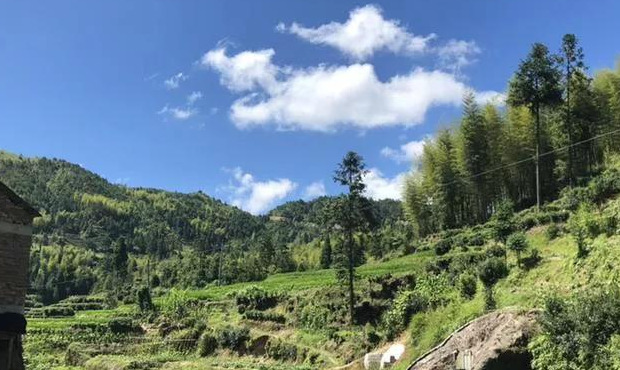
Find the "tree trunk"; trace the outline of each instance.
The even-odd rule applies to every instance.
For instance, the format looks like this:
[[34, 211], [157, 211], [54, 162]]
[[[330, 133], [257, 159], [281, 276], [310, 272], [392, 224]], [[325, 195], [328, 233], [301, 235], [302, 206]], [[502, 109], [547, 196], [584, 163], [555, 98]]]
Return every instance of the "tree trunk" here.
[[570, 92], [571, 74], [570, 67], [571, 66], [567, 65], [567, 71], [566, 92], [567, 96], [566, 101], [566, 125], [568, 137], [569, 144], [568, 150], [567, 169], [568, 181], [570, 186], [573, 186], [574, 179], [573, 162], [573, 150], [572, 143], [573, 145], [572, 136], [571, 116], [570, 105]]
[[540, 109], [538, 103], [535, 107], [535, 115], [536, 125], [535, 129], [536, 143], [535, 163], [536, 169], [535, 168], [536, 177], [536, 201], [537, 209], [539, 212], [541, 202], [540, 173]]
[[350, 325], [353, 326], [354, 324], [354, 263], [354, 248], [353, 237], [350, 229], [347, 237], [349, 246], [348, 247], [349, 256], [348, 257], [349, 261], [348, 266], [349, 291], [349, 310], [350, 318], [349, 316]]
[[[350, 326], [354, 326], [354, 306], [355, 302], [354, 293], [354, 266], [355, 258], [353, 236], [353, 228], [354, 226], [352, 220], [354, 210], [354, 206], [353, 202], [355, 201], [352, 194], [349, 194], [348, 199], [349, 220], [349, 224], [347, 228], [348, 267], [349, 313], [349, 320]], [[352, 177], [349, 177], [349, 183], [353, 183]]]

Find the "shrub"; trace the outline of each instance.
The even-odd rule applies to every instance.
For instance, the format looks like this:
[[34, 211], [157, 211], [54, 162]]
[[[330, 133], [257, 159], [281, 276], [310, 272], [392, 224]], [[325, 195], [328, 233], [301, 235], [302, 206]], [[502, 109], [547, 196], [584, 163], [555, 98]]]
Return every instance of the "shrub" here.
[[545, 231], [546, 236], [548, 240], [552, 240], [558, 237], [561, 232], [561, 230], [557, 223], [551, 223], [547, 228]]
[[208, 332], [204, 332], [200, 337], [198, 343], [198, 355], [202, 357], [208, 356], [212, 354], [216, 351], [218, 343], [217, 339], [212, 333]]
[[507, 240], [506, 244], [508, 248], [516, 253], [517, 257], [518, 264], [521, 265], [521, 253], [529, 247], [529, 243], [524, 233], [522, 232], [518, 232], [510, 235]]
[[436, 242], [434, 247], [435, 253], [439, 256], [443, 255], [447, 253], [451, 250], [453, 241], [451, 238], [443, 238]]
[[491, 286], [495, 285], [498, 281], [508, 275], [508, 269], [505, 263], [502, 259], [498, 258], [489, 258], [482, 263], [479, 267], [478, 271], [480, 280], [482, 281], [485, 286]]
[[368, 348], [373, 348], [377, 346], [381, 341], [381, 337], [377, 332], [374, 327], [370, 324], [366, 324], [364, 327], [364, 338]]
[[149, 291], [148, 287], [144, 286], [138, 290], [137, 295], [138, 306], [139, 306], [141, 312], [149, 312], [154, 311], [155, 307], [152, 301], [150, 290]]
[[265, 310], [274, 307], [278, 302], [278, 294], [268, 292], [263, 289], [253, 285], [249, 287], [239, 291], [235, 294], [235, 298], [239, 313], [242, 313], [247, 310]]
[[161, 303], [161, 311], [163, 315], [174, 320], [179, 320], [187, 316], [190, 309], [198, 304], [198, 300], [189, 296], [187, 291], [172, 288], [169, 293], [162, 298]]
[[486, 240], [485, 236], [483, 232], [475, 232], [470, 235], [469, 242], [468, 244], [472, 246], [482, 246], [485, 244]]
[[103, 323], [95, 322], [75, 322], [68, 327], [74, 332], [87, 332], [104, 333], [108, 332], [109, 328], [107, 324]]
[[620, 171], [613, 169], [608, 169], [600, 175], [596, 177], [588, 184], [588, 188], [591, 197], [595, 202], [599, 203], [602, 201], [607, 199], [620, 191]]
[[493, 287], [500, 279], [506, 277], [508, 274], [508, 269], [504, 261], [500, 258], [495, 257], [488, 259], [479, 266], [478, 275], [485, 287], [485, 309], [489, 310], [494, 309], [496, 305], [493, 293]]
[[559, 200], [558, 202], [562, 208], [570, 210], [576, 210], [581, 203], [588, 202], [592, 201], [590, 194], [587, 188], [581, 187], [568, 187], [563, 189], [560, 193]]
[[267, 356], [276, 360], [281, 361], [290, 361], [292, 362], [297, 360], [298, 353], [298, 349], [296, 345], [288, 343], [276, 338], [272, 338], [268, 340], [266, 346], [266, 350]]
[[519, 224], [519, 229], [526, 231], [532, 228], [538, 224], [538, 219], [535, 214], [529, 213], [526, 214], [520, 217], [518, 224]]
[[299, 323], [302, 327], [313, 330], [320, 330], [326, 327], [330, 322], [331, 313], [329, 309], [323, 306], [316, 305], [318, 306], [308, 304], [303, 307], [299, 313], [299, 318], [298, 316]]
[[246, 319], [256, 321], [268, 321], [283, 324], [286, 322], [285, 316], [276, 313], [257, 311], [259, 310], [248, 310], [242, 315]]
[[620, 292], [616, 286], [581, 291], [568, 299], [555, 297], [547, 297], [545, 307], [540, 321], [542, 332], [529, 346], [534, 358], [532, 362], [533, 368], [557, 370], [564, 369], [617, 369], [618, 353], [618, 336], [620, 332]]
[[468, 300], [473, 298], [476, 294], [477, 288], [477, 280], [475, 276], [469, 273], [465, 273], [460, 276], [459, 281], [459, 287], [460, 293], [463, 298]]
[[513, 231], [514, 227], [513, 216], [514, 218], [514, 204], [510, 200], [506, 200], [501, 202], [498, 206], [496, 211], [492, 218], [492, 227], [494, 231], [495, 238], [497, 241], [504, 242], [510, 233]]
[[493, 244], [493, 245], [489, 247], [486, 251], [486, 253], [487, 257], [491, 258], [492, 257], [503, 258], [503, 259], [507, 256], [506, 250], [502, 245], [498, 244]]
[[241, 352], [245, 350], [245, 346], [247, 342], [250, 338], [249, 333], [249, 329], [245, 327], [239, 327], [227, 326], [219, 329], [217, 333], [217, 341], [220, 347], [225, 348], [236, 351]]
[[592, 216], [589, 210], [589, 206], [585, 204], [582, 204], [577, 211], [569, 219], [567, 225], [568, 229], [576, 243], [578, 248], [577, 258], [585, 257], [588, 252], [587, 238], [590, 233], [589, 229], [592, 229], [591, 222]]
[[53, 306], [44, 307], [40, 309], [34, 309], [31, 311], [34, 315], [37, 312], [41, 312], [43, 317], [70, 317], [75, 315], [75, 311], [71, 307], [59, 305], [51, 305]]
[[141, 327], [130, 318], [124, 317], [116, 318], [111, 319], [108, 323], [108, 327], [111, 332], [115, 334], [125, 334], [141, 332]]
[[399, 294], [394, 301], [391, 308], [383, 315], [382, 324], [388, 340], [392, 340], [398, 334], [408, 326], [411, 316], [416, 313], [425, 310], [427, 306], [426, 300], [419, 294], [413, 291], [404, 291]]

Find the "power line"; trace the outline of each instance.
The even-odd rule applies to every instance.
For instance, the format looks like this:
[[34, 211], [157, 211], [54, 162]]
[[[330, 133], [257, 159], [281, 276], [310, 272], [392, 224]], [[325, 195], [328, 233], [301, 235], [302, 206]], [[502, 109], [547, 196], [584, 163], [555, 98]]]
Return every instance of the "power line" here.
[[[620, 133], [620, 129], [616, 129], [602, 134], [596, 135], [590, 138], [552, 150], [539, 154], [539, 158], [547, 156], [557, 152], [563, 151], [582, 144], [599, 139], [603, 137], [618, 133]], [[475, 178], [491, 173], [507, 168], [516, 166], [529, 161], [536, 160], [536, 156], [533, 156], [520, 160], [491, 169], [467, 176], [463, 179], [470, 179]], [[459, 182], [461, 180], [455, 180], [450, 182], [442, 183], [438, 184], [438, 187], [442, 187], [454, 184]]]

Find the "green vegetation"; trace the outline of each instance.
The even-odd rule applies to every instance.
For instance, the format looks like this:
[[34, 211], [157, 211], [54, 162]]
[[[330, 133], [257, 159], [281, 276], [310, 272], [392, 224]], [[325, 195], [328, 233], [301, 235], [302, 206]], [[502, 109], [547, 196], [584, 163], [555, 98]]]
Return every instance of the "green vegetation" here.
[[611, 368], [618, 367], [620, 294], [614, 287], [620, 279], [620, 198], [620, 148], [614, 136], [603, 135], [620, 127], [620, 70], [604, 71], [589, 79], [576, 38], [566, 35], [559, 57], [551, 55], [546, 46], [536, 43], [510, 83], [508, 105], [504, 111], [490, 105], [481, 108], [468, 93], [460, 125], [441, 131], [424, 146], [420, 169], [407, 180], [403, 202], [373, 201], [364, 198], [364, 162], [355, 152], [346, 154], [334, 179], [347, 188], [347, 195], [286, 203], [264, 216], [254, 216], [199, 193], [183, 194], [114, 185], [80, 167], [59, 160], [29, 159], [0, 152], [0, 178], [43, 212], [36, 221], [28, 301], [29, 333], [24, 344], [28, 368], [124, 369], [151, 368], [181, 369], [218, 368], [309, 369], [342, 366], [391, 341], [403, 341], [407, 348], [401, 368], [468, 321], [494, 309], [543, 309], [540, 331], [530, 345], [535, 369]]
[[[491, 219], [497, 219], [497, 238], [502, 242], [509, 233], [504, 222], [502, 204], [513, 204], [517, 211], [557, 199], [562, 191], [571, 191], [571, 186], [584, 185], [605, 168], [604, 157], [618, 151], [617, 131], [620, 127], [620, 121], [618, 97], [620, 69], [599, 72], [592, 78], [588, 76], [583, 53], [574, 35], [565, 35], [559, 55], [553, 55], [545, 45], [534, 44], [531, 51], [522, 62], [510, 81], [506, 109], [500, 109], [491, 105], [479, 107], [472, 95], [465, 96], [462, 118], [453, 127], [439, 131], [433, 140], [426, 141], [420, 160], [420, 169], [408, 177], [404, 195], [404, 212], [419, 236], [481, 223]], [[610, 186], [610, 183], [602, 181], [599, 186]], [[600, 192], [605, 199], [610, 193]]]

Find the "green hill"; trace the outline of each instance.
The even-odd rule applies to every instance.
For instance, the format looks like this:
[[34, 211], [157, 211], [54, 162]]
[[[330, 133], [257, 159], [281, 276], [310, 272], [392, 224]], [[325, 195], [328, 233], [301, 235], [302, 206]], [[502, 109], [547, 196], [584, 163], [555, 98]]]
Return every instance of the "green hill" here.
[[[263, 279], [270, 273], [318, 268], [319, 239], [323, 236], [321, 215], [334, 198], [324, 197], [311, 201], [294, 201], [280, 206], [265, 216], [255, 216], [200, 192], [189, 194], [144, 188], [133, 188], [111, 183], [102, 177], [79, 166], [59, 159], [28, 158], [0, 150], [0, 179], [44, 214], [35, 223], [35, 245], [42, 246], [34, 251], [30, 274], [34, 293], [40, 295], [43, 302], [50, 303], [74, 294], [85, 294], [107, 290], [116, 284], [109, 273], [114, 267], [114, 258], [120, 256], [123, 273], [128, 289], [145, 283], [146, 268], [152, 267], [155, 282], [165, 287], [203, 287], [220, 278], [225, 282], [254, 281]], [[385, 232], [387, 237], [393, 234], [391, 225], [404, 222], [399, 201], [370, 201], [376, 223], [374, 229]]]
[[[496, 222], [435, 236], [416, 253], [382, 262], [370, 262], [359, 267], [356, 291], [361, 300], [358, 312], [361, 326], [349, 327], [342, 321], [346, 314], [346, 304], [332, 269], [275, 274], [260, 282], [209, 287], [205, 289], [160, 291], [162, 295], [153, 299], [158, 312], [156, 317], [143, 314], [135, 304], [122, 304], [113, 309], [76, 310], [74, 316], [62, 318], [30, 318], [30, 335], [26, 341], [26, 354], [31, 364], [61, 365], [71, 364], [88, 369], [134, 368], [138, 367], [175, 369], [196, 368], [287, 368], [308, 369], [339, 366], [362, 357], [365, 352], [397, 339], [406, 345], [405, 356], [395, 367], [404, 369], [409, 362], [431, 348], [464, 323], [485, 313], [486, 297], [482, 282], [476, 282], [473, 295], [463, 295], [462, 276], [477, 275], [484, 260], [498, 255], [507, 262], [508, 273], [492, 288], [497, 309], [548, 309], [550, 299], [572, 302], [573, 297], [593, 296], [613, 288], [620, 277], [620, 264], [616, 251], [620, 244], [620, 200], [614, 196], [620, 192], [620, 172], [614, 168], [606, 171], [585, 187], [574, 189], [541, 210], [529, 209], [510, 217], [515, 231], [524, 230], [528, 246], [518, 262], [516, 253], [498, 246], [491, 235], [498, 227]], [[611, 349], [615, 342], [609, 339], [620, 334], [613, 320], [616, 311], [601, 309], [600, 316], [581, 317], [581, 330], [597, 330], [601, 351]], [[529, 349], [543, 365], [566, 342], [549, 342], [544, 323], [541, 330], [530, 343]], [[121, 324], [141, 323], [143, 329], [112, 329]], [[201, 355], [207, 339], [213, 337], [213, 352]], [[435, 246], [447, 242], [451, 245], [446, 253], [437, 255]], [[581, 231], [587, 253], [580, 256], [578, 244]], [[267, 343], [266, 352], [254, 352], [259, 341]], [[604, 361], [618, 361], [617, 352], [609, 352]], [[244, 342], [245, 349], [236, 346], [230, 338]], [[476, 236], [480, 235], [484, 241], [480, 246]], [[600, 302], [587, 311], [598, 310]], [[54, 346], [43, 345], [52, 339]], [[620, 303], [613, 300], [606, 300], [607, 304]], [[204, 332], [201, 340], [197, 332]]]

